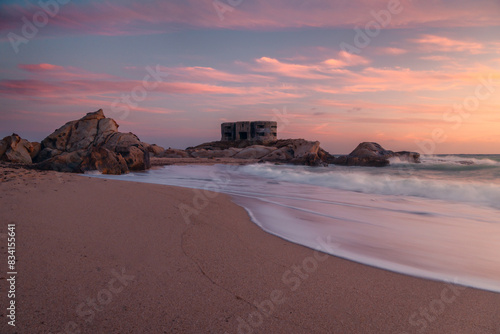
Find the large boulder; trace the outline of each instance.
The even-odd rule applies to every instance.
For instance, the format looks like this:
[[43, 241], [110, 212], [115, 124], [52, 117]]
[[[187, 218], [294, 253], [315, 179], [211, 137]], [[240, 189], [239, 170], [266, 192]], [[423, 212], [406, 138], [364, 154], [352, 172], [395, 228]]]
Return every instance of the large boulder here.
[[6, 140], [7, 136], [0, 141], [0, 159], [1, 159], [9, 147], [10, 146]]
[[124, 133], [116, 132], [108, 136], [102, 147], [119, 154], [125, 159], [129, 170], [143, 170], [151, 168], [149, 153], [147, 149], [148, 144], [141, 142], [135, 134], [131, 133]]
[[42, 170], [53, 170], [61, 172], [82, 173], [83, 171], [81, 167], [83, 159], [87, 153], [83, 150], [78, 151], [68, 152], [64, 152], [49, 159], [43, 161], [36, 164], [36, 168]]
[[32, 149], [30, 153], [30, 158], [31, 156], [32, 160], [38, 155], [41, 150], [41, 143], [35, 142], [31, 142]]
[[301, 158], [304, 156], [312, 154], [314, 155], [318, 154], [318, 151], [320, 147], [320, 142], [318, 141], [307, 141], [303, 139], [296, 139], [298, 140], [293, 140], [290, 146], [293, 149], [294, 153], [294, 158]]
[[128, 168], [127, 164], [125, 160], [122, 156], [102, 147], [93, 147], [90, 152], [83, 159], [81, 167], [82, 171], [97, 170], [104, 174], [112, 174], [119, 175], [128, 172]]
[[325, 150], [320, 147], [317, 154], [321, 161], [326, 164], [330, 164], [334, 162], [335, 157]]
[[164, 152], [166, 150], [162, 147], [155, 144], [152, 144], [148, 146], [147, 149], [150, 154], [151, 155], [157, 157], [161, 156]]
[[28, 141], [22, 138], [18, 135], [14, 133], [13, 135], [7, 136], [0, 141], [0, 160], [9, 162], [27, 164], [31, 164], [32, 162], [31, 154], [35, 149], [33, 145]]
[[403, 161], [413, 163], [420, 163], [420, 154], [416, 152], [404, 151], [400, 151], [398, 152], [394, 152], [392, 157], [388, 157], [391, 158], [397, 158], [401, 161]]
[[[84, 170], [98, 170], [104, 173], [118, 174], [127, 172], [131, 170], [144, 170], [150, 168], [150, 164], [148, 148], [149, 144], [141, 142], [137, 136], [131, 133], [118, 133], [118, 124], [112, 119], [106, 118], [101, 108], [99, 111], [89, 113], [80, 119], [68, 122], [48, 136], [41, 143], [39, 153], [35, 156], [36, 167], [43, 169], [52, 169], [63, 171], [80, 172]], [[77, 154], [68, 154], [75, 152]]]
[[321, 166], [326, 164], [319, 155], [320, 151], [320, 143], [317, 141], [309, 141], [302, 139], [288, 139], [286, 140], [278, 140], [272, 143], [274, 145], [279, 148], [262, 158], [261, 161], [266, 162], [281, 162], [304, 165], [315, 166]]
[[390, 163], [389, 159], [396, 157], [403, 161], [414, 163], [420, 163], [420, 154], [416, 152], [410, 152], [406, 151], [396, 152], [384, 149], [380, 144], [373, 142], [363, 142], [358, 145], [348, 156], [340, 156], [332, 160], [332, 163], [339, 165], [356, 166], [364, 166], [381, 167], [389, 165]]
[[97, 146], [105, 142], [109, 135], [110, 135], [119, 131], [118, 130], [119, 125], [112, 119], [108, 118], [103, 118], [105, 119], [100, 119], [97, 125], [98, 129], [98, 132], [94, 140], [93, 145]]
[[51, 158], [61, 154], [63, 153], [63, 151], [46, 147], [46, 148], [40, 150], [38, 154], [33, 158], [33, 162], [37, 163], [40, 162], [45, 161]]
[[98, 134], [98, 125], [100, 120], [105, 118], [102, 109], [98, 110], [98, 111], [89, 113], [80, 119], [68, 122], [56, 130], [42, 141], [41, 144], [42, 151], [45, 149], [55, 149], [64, 152], [71, 152], [89, 148], [96, 138]]

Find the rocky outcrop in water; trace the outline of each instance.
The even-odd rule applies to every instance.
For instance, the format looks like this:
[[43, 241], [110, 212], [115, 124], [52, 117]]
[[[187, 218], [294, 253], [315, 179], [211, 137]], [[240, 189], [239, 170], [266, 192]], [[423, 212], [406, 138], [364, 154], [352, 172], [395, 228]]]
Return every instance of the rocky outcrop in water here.
[[349, 155], [336, 157], [330, 160], [331, 163], [339, 165], [356, 166], [364, 166], [381, 167], [389, 165], [390, 163], [389, 159], [397, 157], [402, 161], [413, 163], [420, 163], [420, 154], [416, 152], [403, 151], [395, 152], [385, 149], [377, 143], [371, 142], [363, 142], [356, 147]]
[[89, 113], [80, 119], [68, 122], [48, 136], [41, 143], [41, 150], [34, 160], [37, 169], [54, 170], [65, 172], [82, 172], [90, 170], [96, 170], [108, 174], [121, 174], [133, 170], [144, 170], [150, 168], [149, 144], [141, 142], [137, 136], [132, 133], [124, 133], [118, 132], [118, 124], [112, 119], [105, 117], [102, 109]]

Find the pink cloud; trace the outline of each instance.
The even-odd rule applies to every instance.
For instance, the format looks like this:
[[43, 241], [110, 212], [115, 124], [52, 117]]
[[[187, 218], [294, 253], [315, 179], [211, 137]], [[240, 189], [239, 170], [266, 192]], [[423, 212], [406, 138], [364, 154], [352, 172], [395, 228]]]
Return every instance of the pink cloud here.
[[[29, 79], [27, 80], [6, 80], [0, 81], [0, 94], [11, 100], [34, 101], [32, 102], [54, 105], [88, 105], [94, 107], [107, 105], [118, 101], [123, 104], [124, 96], [131, 96], [132, 92], [143, 89], [144, 87], [142, 80], [123, 80], [119, 81], [103, 80], [63, 80], [57, 81], [51, 80]], [[260, 85], [236, 87], [194, 82], [162, 82], [147, 92], [147, 100], [142, 103], [134, 103], [134, 110], [150, 113], [164, 114], [172, 111], [164, 107], [152, 109], [151, 104], [157, 104], [158, 100], [163, 104], [172, 97], [176, 103], [181, 99], [194, 106], [195, 101], [192, 97], [181, 97], [185, 95], [196, 95], [200, 97], [198, 101], [203, 107], [211, 101], [220, 108], [221, 101], [220, 96], [224, 96], [224, 105], [252, 105], [256, 103], [270, 103], [274, 101], [288, 101], [292, 99], [303, 97], [303, 95], [292, 92], [295, 88], [288, 86], [269, 86], [265, 82]]]
[[64, 70], [64, 67], [45, 63], [40, 63], [42, 64], [20, 64], [17, 66], [21, 69], [31, 72], [40, 72], [56, 70]]
[[323, 63], [329, 67], [339, 68], [362, 65], [368, 65], [371, 61], [364, 57], [354, 54], [349, 53], [345, 51], [338, 52], [338, 58], [327, 59]]
[[258, 59], [257, 58], [256, 62], [258, 66], [254, 68], [255, 71], [271, 73], [277, 74], [283, 76], [305, 79], [324, 79], [328, 78], [328, 76], [319, 72], [319, 66], [315, 66], [285, 63], [279, 61], [279, 60], [267, 57], [262, 57]]
[[423, 60], [436, 61], [453, 61], [454, 59], [448, 56], [437, 55], [434, 55], [430, 56], [423, 56], [419, 58]]
[[478, 42], [466, 41], [455, 40], [445, 37], [433, 35], [424, 35], [419, 38], [412, 40], [413, 42], [418, 44], [421, 50], [425, 52], [465, 52], [473, 54], [478, 54], [484, 52], [484, 45]]
[[91, 72], [83, 69], [70, 66], [61, 66], [45, 63], [41, 63], [39, 64], [19, 64], [18, 68], [27, 72], [31, 74], [33, 79], [43, 78], [46, 79], [62, 79], [66, 80], [73, 79], [116, 79], [116, 77], [108, 74]]
[[500, 77], [500, 71], [491, 67], [481, 66], [468, 68], [455, 68], [444, 70], [423, 70], [417, 71], [406, 68], [394, 67], [396, 68], [380, 68], [368, 67], [358, 72], [346, 71], [339, 73], [334, 82], [330, 82], [315, 83], [310, 86], [314, 91], [332, 94], [355, 94], [365, 92], [392, 91], [408, 92], [425, 91], [433, 91], [440, 92], [449, 91], [451, 95], [455, 91], [468, 87], [473, 91], [474, 87], [479, 83], [479, 79], [491, 76], [493, 81]]
[[[468, 68], [441, 70], [423, 70], [417, 71], [401, 67], [387, 68], [366, 67], [355, 71], [348, 67], [354, 64], [368, 64], [369, 60], [355, 55], [348, 64], [344, 54], [340, 53], [339, 57], [307, 64], [286, 63], [279, 60], [267, 57], [258, 58], [254, 64], [240, 64], [251, 73], [235, 74], [207, 67], [187, 67], [169, 68], [169, 81], [164, 81], [147, 90], [149, 102], [160, 101], [173, 95], [199, 95], [202, 101], [209, 101], [213, 98], [213, 103], [219, 104], [221, 95], [228, 105], [254, 105], [258, 103], [273, 103], [290, 101], [316, 94], [357, 94], [367, 92], [392, 91], [405, 92], [428, 91], [450, 91], [450, 94], [466, 87], [473, 87], [481, 76], [486, 77], [491, 74], [495, 80], [500, 76], [500, 72], [485, 65]], [[41, 98], [59, 100], [61, 96], [76, 98], [99, 98], [105, 102], [126, 95], [131, 95], [134, 90], [145, 88], [143, 81], [118, 78], [99, 73], [89, 73], [79, 69], [42, 63], [43, 64], [23, 64], [18, 66], [29, 73], [33, 77], [23, 80], [0, 80], [0, 93], [10, 99]], [[307, 79], [299, 82], [280, 84], [280, 77]], [[252, 72], [266, 73], [266, 75], [254, 74]]]
[[337, 74], [345, 72], [344, 68], [352, 66], [362, 65], [366, 65], [370, 63], [369, 60], [361, 56], [347, 53], [348, 52], [341, 51], [336, 58], [331, 58], [315, 64], [304, 64], [286, 63], [276, 59], [267, 57], [262, 57], [255, 60], [257, 66], [250, 67], [254, 71], [268, 73], [272, 73], [280, 76], [303, 79], [313, 80], [330, 79]]
[[401, 48], [389, 47], [385, 47], [383, 48], [379, 48], [376, 50], [376, 54], [385, 55], [400, 55], [405, 54], [409, 51]]
[[[129, 93], [137, 87], [143, 87], [143, 82], [130, 80], [115, 81], [74, 80], [55, 82], [51, 81], [33, 80], [5, 80], [0, 82], [0, 94], [14, 94], [35, 96], [54, 97], [59, 97], [64, 94], [81, 95], [95, 94], [100, 95], [116, 93]], [[250, 91], [255, 91], [255, 88], [237, 87], [228, 87], [197, 83], [183, 82], [161, 82], [152, 92], [160, 92], [176, 94], [246, 94]]]

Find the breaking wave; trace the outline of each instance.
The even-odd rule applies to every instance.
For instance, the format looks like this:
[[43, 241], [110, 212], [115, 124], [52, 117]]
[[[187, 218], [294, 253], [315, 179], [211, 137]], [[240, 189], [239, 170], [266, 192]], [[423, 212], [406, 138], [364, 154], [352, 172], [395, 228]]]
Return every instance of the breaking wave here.
[[323, 170], [301, 167], [287, 168], [271, 165], [251, 165], [242, 167], [242, 171], [252, 175], [262, 177], [276, 181], [306, 184], [371, 194], [376, 194], [406, 196], [414, 196], [432, 199], [481, 204], [500, 209], [500, 184], [491, 182], [479, 182], [468, 179], [462, 180], [441, 178], [431, 174], [423, 176], [422, 172], [412, 172], [412, 170], [385, 170], [378, 168], [371, 168], [366, 171], [361, 168], [341, 168], [333, 167]]

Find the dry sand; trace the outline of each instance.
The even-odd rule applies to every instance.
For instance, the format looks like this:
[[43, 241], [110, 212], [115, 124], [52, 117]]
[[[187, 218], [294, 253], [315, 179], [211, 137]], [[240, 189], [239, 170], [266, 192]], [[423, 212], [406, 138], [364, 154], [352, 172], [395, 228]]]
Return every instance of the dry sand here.
[[[157, 185], [105, 180], [76, 175], [0, 168], [1, 318], [0, 333], [19, 333], [500, 333], [500, 294], [449, 285], [393, 273], [318, 253], [264, 232], [251, 222], [245, 210], [232, 203], [227, 195], [215, 194], [187, 225], [178, 208], [179, 204], [193, 205], [194, 190]], [[7, 223], [16, 223], [17, 278], [16, 283], [16, 328], [7, 325], [6, 228]]]

